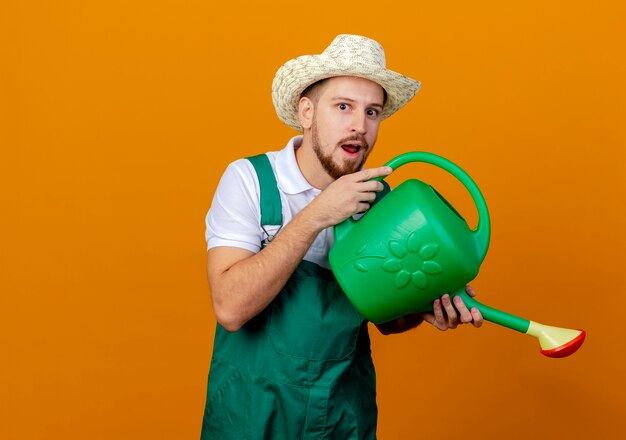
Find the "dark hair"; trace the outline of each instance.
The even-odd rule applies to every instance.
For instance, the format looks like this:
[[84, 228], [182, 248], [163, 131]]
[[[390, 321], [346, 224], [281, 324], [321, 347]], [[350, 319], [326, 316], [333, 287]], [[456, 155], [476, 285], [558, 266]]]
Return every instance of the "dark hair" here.
[[310, 99], [316, 104], [318, 100], [322, 87], [327, 81], [330, 78], [326, 78], [315, 82], [310, 85], [301, 93], [300, 97], [306, 97]]

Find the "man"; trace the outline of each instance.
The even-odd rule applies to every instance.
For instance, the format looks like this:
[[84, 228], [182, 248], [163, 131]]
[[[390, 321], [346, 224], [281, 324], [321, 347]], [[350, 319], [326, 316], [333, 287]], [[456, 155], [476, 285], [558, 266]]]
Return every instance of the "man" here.
[[[371, 358], [367, 322], [346, 299], [329, 268], [328, 253], [333, 243], [333, 226], [353, 215], [367, 211], [384, 185], [369, 179], [391, 173], [388, 167], [362, 169], [366, 159], [375, 144], [380, 122], [406, 104], [416, 93], [421, 83], [386, 69], [383, 48], [374, 40], [354, 35], [339, 35], [321, 55], [303, 56], [283, 64], [273, 81], [273, 101], [280, 120], [304, 134], [291, 139], [283, 150], [231, 163], [222, 177], [207, 217], [208, 275], [217, 327], [202, 432], [202, 439], [373, 439], [376, 435], [375, 375]], [[459, 322], [480, 326], [483, 318], [476, 309], [468, 310], [458, 297], [453, 304], [446, 295], [433, 303], [433, 314], [414, 314], [377, 326], [384, 333], [398, 333], [414, 327], [424, 320], [442, 330], [456, 327]]]

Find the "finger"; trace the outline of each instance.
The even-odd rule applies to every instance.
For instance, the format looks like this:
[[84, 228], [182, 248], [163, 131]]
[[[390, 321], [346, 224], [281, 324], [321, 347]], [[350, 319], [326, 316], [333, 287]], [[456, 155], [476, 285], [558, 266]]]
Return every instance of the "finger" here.
[[474, 297], [476, 296], [476, 292], [468, 285], [466, 285], [466, 292], [470, 295], [468, 296]]
[[382, 167], [366, 169], [360, 171], [354, 174], [358, 181], [363, 181], [368, 180], [376, 177], [385, 176], [389, 174], [393, 171], [391, 167], [387, 166]]
[[434, 325], [441, 330], [445, 329], [447, 326], [444, 314], [441, 306], [441, 302], [440, 299], [436, 299], [433, 304], [433, 308], [434, 316], [435, 320]]
[[476, 308], [472, 308], [471, 311], [473, 322], [474, 327], [478, 328], [481, 327], [484, 321], [483, 317], [479, 310]]
[[472, 322], [472, 315], [463, 301], [461, 297], [457, 296], [455, 296], [453, 300], [456, 308], [460, 315], [460, 319], [462, 323], [467, 323]]
[[368, 203], [374, 201], [376, 198], [376, 193], [374, 192], [364, 192], [358, 194], [359, 201]]
[[458, 324], [458, 316], [456, 310], [453, 305], [448, 294], [442, 296], [441, 300], [448, 319], [447, 318], [448, 323], [451, 328], [455, 328]]
[[358, 183], [359, 187], [358, 186], [359, 191], [366, 192], [379, 192], [383, 190], [384, 189], [384, 185], [380, 182], [375, 180], [371, 180], [367, 181]]
[[435, 326], [435, 318], [434, 314], [430, 313], [423, 313], [422, 316], [423, 320], [434, 326]]
[[371, 207], [372, 206], [368, 203], [361, 202], [357, 204], [357, 209], [356, 213], [363, 213], [370, 209]]

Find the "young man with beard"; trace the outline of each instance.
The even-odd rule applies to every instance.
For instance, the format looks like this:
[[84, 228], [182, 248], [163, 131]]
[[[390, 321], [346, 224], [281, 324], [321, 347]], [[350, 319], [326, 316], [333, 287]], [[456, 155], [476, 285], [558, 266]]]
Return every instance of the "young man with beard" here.
[[[365, 212], [383, 189], [383, 184], [369, 179], [391, 173], [388, 167], [362, 169], [376, 141], [380, 122], [406, 104], [417, 93], [420, 83], [385, 68], [384, 49], [374, 40], [354, 35], [339, 35], [321, 55], [303, 56], [285, 63], [277, 72], [273, 85], [274, 106], [281, 121], [304, 134], [291, 139], [284, 149], [231, 163], [224, 173], [207, 216], [208, 274], [217, 326], [202, 431], [202, 439], [375, 439], [376, 431], [375, 376], [366, 321], [345, 297], [329, 268], [328, 253], [333, 243], [333, 226], [355, 214]], [[483, 324], [477, 309], [468, 310], [458, 297], [453, 304], [446, 294], [434, 302], [432, 314], [415, 314], [378, 326], [383, 333], [397, 333], [413, 328], [424, 320], [444, 331], [461, 323]]]

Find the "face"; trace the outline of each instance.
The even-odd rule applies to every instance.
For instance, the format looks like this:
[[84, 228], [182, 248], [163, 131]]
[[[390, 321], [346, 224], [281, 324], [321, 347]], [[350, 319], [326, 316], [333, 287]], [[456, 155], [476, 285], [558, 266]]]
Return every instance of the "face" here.
[[312, 147], [323, 169], [334, 179], [359, 170], [364, 164], [376, 141], [383, 108], [384, 93], [381, 86], [371, 81], [355, 77], [337, 77], [327, 80], [317, 98], [314, 108], [310, 126]]

